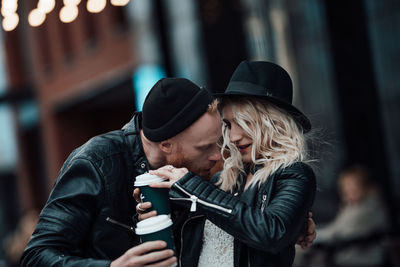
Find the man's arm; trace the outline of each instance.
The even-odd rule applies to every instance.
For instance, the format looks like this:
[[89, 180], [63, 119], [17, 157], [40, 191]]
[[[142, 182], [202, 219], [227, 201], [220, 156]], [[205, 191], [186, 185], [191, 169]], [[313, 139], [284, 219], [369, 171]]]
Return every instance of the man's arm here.
[[38, 223], [34, 232], [21, 258], [21, 266], [52, 266], [56, 265], [75, 266], [109, 266], [110, 260], [103, 260], [84, 258], [84, 241], [88, 236], [92, 228], [97, 212], [103, 203], [104, 195], [104, 187], [103, 182], [96, 168], [89, 160], [83, 159], [75, 159], [63, 168], [52, 191], [48, 200], [40, 215]]
[[[21, 258], [21, 266], [110, 266], [112, 260], [108, 259], [98, 259], [85, 257], [85, 243], [95, 221], [97, 213], [103, 204], [104, 198], [103, 182], [95, 166], [89, 161], [85, 159], [76, 159], [63, 169], [41, 214], [37, 226]], [[156, 243], [143, 244], [129, 250], [114, 262], [112, 266], [139, 266], [136, 264], [148, 263], [162, 259], [167, 259], [154, 266], [166, 266], [175, 259], [171, 257], [172, 250], [163, 250], [156, 253], [148, 253], [155, 249], [161, 249], [165, 247], [163, 242], [154, 242]]]

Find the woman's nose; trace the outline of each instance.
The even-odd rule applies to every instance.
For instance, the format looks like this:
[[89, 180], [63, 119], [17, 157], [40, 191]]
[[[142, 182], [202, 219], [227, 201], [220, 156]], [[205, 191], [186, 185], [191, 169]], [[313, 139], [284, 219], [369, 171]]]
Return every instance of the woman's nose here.
[[241, 138], [242, 136], [238, 128], [239, 127], [233, 126], [232, 125], [229, 135], [230, 141], [233, 143], [238, 142]]

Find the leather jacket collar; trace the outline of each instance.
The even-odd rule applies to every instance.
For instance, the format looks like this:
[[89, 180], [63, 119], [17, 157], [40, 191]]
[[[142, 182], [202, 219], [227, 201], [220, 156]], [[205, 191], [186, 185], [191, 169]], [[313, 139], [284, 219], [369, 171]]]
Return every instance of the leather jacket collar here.
[[[149, 170], [149, 164], [144, 152], [142, 142], [140, 135], [142, 116], [142, 112], [135, 112], [132, 117], [132, 118], [128, 123], [124, 125], [122, 129], [124, 134], [127, 138], [128, 146], [134, 158], [137, 159], [134, 163], [134, 169], [140, 169]], [[134, 145], [135, 142], [138, 145]]]

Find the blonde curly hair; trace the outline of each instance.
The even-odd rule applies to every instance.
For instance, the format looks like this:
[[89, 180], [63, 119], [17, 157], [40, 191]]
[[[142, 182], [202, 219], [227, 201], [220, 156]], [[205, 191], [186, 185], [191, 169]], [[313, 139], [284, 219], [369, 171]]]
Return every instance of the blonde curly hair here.
[[[284, 110], [267, 101], [248, 97], [244, 98], [231, 98], [219, 100], [219, 109], [222, 117], [224, 108], [228, 106], [232, 108], [235, 121], [253, 141], [251, 152], [252, 165], [263, 165], [254, 175], [250, 182], [246, 185], [245, 189], [255, 185], [259, 186], [266, 181], [269, 176], [281, 167], [286, 167], [298, 161], [305, 161], [307, 156], [305, 138], [301, 126], [297, 125], [292, 116]], [[230, 142], [229, 135], [229, 129], [224, 123], [222, 127], [223, 137], [223, 142], [220, 149], [224, 159], [224, 167], [217, 183], [221, 189], [232, 192], [235, 187], [239, 186], [238, 176], [240, 172], [244, 172], [245, 170], [241, 155], [236, 146]]]

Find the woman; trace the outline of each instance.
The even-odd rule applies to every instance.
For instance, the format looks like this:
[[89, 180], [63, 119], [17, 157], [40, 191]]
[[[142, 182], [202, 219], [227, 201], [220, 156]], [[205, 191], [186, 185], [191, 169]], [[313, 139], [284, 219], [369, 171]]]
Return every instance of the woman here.
[[223, 121], [223, 142], [221, 151], [225, 155], [223, 171], [214, 176], [210, 183], [184, 168], [163, 167], [151, 173], [169, 178], [171, 201], [189, 212], [188, 219], [179, 225], [180, 231], [177, 237], [180, 249], [179, 261], [181, 266], [291, 266], [294, 258], [296, 240], [301, 231], [314, 199], [316, 186], [315, 177], [311, 168], [304, 163], [307, 158], [306, 142], [304, 134], [311, 129], [310, 121], [297, 109], [292, 104], [292, 82], [286, 71], [277, 65], [269, 62], [250, 62], [244, 61], [236, 69], [224, 94], [219, 94], [219, 108]]

